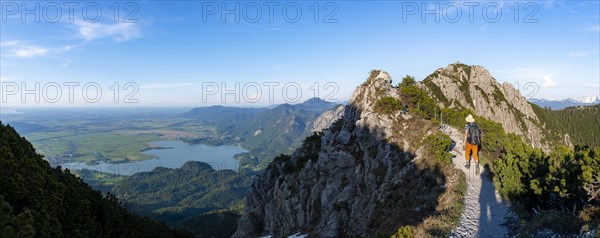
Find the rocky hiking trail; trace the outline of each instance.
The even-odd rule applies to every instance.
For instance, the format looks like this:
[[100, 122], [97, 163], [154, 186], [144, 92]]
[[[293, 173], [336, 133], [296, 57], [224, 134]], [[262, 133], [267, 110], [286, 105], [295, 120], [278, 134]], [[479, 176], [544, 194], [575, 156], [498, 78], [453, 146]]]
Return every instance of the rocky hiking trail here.
[[466, 176], [468, 187], [464, 200], [464, 210], [461, 216], [459, 226], [454, 229], [448, 236], [453, 238], [464, 237], [507, 237], [507, 229], [505, 225], [505, 218], [510, 214], [509, 205], [502, 201], [492, 182], [484, 168], [480, 165], [480, 172], [478, 175], [475, 170], [476, 165], [472, 159], [470, 170], [464, 166], [465, 162], [463, 139], [464, 139], [464, 132], [450, 127], [446, 127], [441, 131], [448, 135], [456, 143], [450, 152], [454, 155], [452, 161], [456, 168], [464, 172]]

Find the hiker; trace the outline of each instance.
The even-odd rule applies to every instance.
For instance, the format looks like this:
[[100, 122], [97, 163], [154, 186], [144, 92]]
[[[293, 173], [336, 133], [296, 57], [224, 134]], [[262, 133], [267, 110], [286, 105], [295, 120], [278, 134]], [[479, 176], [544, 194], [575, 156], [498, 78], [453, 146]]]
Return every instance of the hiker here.
[[474, 119], [472, 115], [468, 115], [465, 119], [467, 123], [465, 126], [465, 134], [464, 138], [465, 152], [465, 158], [466, 160], [465, 167], [469, 168], [470, 164], [471, 152], [475, 162], [478, 169], [479, 167], [478, 150], [481, 143], [481, 132]]

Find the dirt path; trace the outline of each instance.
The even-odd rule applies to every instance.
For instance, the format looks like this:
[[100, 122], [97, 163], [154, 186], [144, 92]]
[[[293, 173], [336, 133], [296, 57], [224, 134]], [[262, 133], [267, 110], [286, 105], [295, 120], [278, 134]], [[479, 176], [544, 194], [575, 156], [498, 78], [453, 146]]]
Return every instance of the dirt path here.
[[451, 153], [455, 155], [453, 158], [453, 164], [464, 172], [467, 177], [468, 189], [464, 202], [465, 208], [460, 220], [460, 225], [450, 233], [449, 237], [506, 237], [507, 233], [506, 227], [504, 226], [505, 218], [509, 213], [509, 206], [503, 203], [492, 182], [487, 176], [487, 172], [480, 168], [481, 173], [477, 174], [475, 170], [475, 163], [472, 161], [470, 169], [465, 168], [465, 163], [463, 141], [464, 132], [448, 127], [442, 131], [451, 137], [456, 144]]

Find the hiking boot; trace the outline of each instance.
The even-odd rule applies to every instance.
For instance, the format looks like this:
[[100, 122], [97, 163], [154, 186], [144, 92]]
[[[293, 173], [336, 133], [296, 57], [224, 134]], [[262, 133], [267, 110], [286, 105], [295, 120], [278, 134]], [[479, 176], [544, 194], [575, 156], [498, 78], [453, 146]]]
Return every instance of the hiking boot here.
[[465, 166], [468, 170], [470, 167], [470, 162], [466, 162], [465, 165]]
[[476, 162], [476, 174], [478, 175], [480, 173], [480, 169], [479, 162]]

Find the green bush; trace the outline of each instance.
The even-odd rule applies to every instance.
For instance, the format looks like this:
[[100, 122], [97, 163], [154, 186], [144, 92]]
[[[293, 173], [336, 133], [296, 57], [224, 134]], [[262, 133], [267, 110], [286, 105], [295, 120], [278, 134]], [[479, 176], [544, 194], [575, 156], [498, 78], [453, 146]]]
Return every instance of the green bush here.
[[397, 233], [392, 235], [391, 238], [410, 238], [414, 237], [413, 228], [412, 226], [403, 226], [398, 229]]
[[430, 119], [434, 117], [436, 111], [440, 111], [434, 100], [428, 95], [426, 91], [417, 87], [414, 81], [414, 78], [410, 76], [406, 76], [403, 80], [399, 85], [402, 100], [410, 109], [414, 115], [419, 116], [426, 119]]
[[398, 86], [398, 87], [403, 88], [410, 86], [412, 86], [416, 85], [416, 81], [414, 77], [412, 76], [406, 75], [402, 80], [402, 81]]
[[548, 154], [539, 150], [535, 150], [521, 142], [510, 141], [507, 145], [506, 152], [502, 157], [494, 162], [494, 170], [498, 183], [500, 192], [508, 198], [519, 203], [529, 209], [536, 208], [560, 210], [577, 208], [581, 208], [585, 205], [599, 205], [600, 194], [596, 192], [600, 182], [599, 173], [600, 175], [600, 148], [592, 149], [586, 146], [576, 146], [574, 150], [560, 145]]
[[375, 111], [378, 113], [392, 114], [403, 108], [403, 104], [401, 100], [394, 98], [395, 97], [386, 96], [377, 101], [375, 107]]
[[535, 237], [537, 232], [543, 229], [547, 229], [562, 235], [575, 234], [579, 233], [580, 226], [577, 217], [567, 212], [553, 211], [542, 211], [538, 214], [531, 214], [526, 216], [520, 221], [509, 225], [520, 234], [518, 237]]
[[424, 147], [428, 149], [429, 153], [439, 162], [444, 165], [452, 165], [451, 157], [452, 159], [452, 154], [448, 152], [452, 144], [452, 142], [449, 136], [444, 134], [436, 133], [428, 136], [422, 142]]

